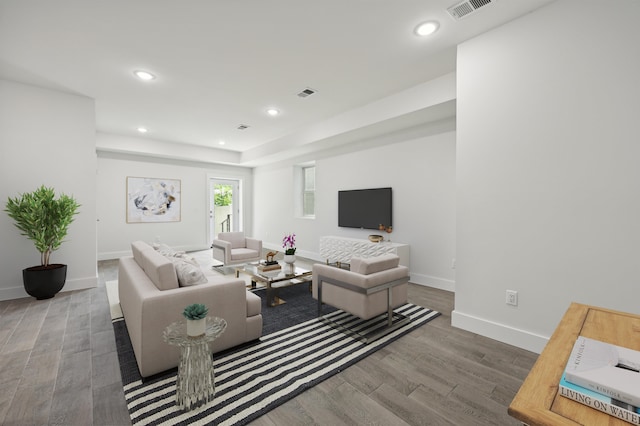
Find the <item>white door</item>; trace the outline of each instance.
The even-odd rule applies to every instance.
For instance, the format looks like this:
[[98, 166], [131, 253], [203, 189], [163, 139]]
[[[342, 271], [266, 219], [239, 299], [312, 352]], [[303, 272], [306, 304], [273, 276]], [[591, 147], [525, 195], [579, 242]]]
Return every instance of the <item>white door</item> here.
[[210, 208], [209, 217], [209, 234], [211, 241], [217, 237], [218, 233], [223, 232], [237, 231], [241, 230], [240, 204], [238, 200], [240, 199], [240, 188], [239, 180], [211, 178], [209, 181], [209, 204]]

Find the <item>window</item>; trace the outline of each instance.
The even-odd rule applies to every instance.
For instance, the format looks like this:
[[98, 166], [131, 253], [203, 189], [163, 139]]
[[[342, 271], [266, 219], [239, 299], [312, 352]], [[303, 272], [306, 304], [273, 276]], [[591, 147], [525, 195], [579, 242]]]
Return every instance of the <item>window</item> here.
[[315, 216], [315, 166], [308, 167], [302, 167], [303, 190], [302, 197], [302, 204], [303, 216], [307, 217], [311, 216]]
[[315, 163], [311, 162], [301, 164], [293, 165], [293, 201], [294, 217], [298, 218], [315, 219], [315, 204], [316, 200], [315, 191], [316, 187], [315, 180]]

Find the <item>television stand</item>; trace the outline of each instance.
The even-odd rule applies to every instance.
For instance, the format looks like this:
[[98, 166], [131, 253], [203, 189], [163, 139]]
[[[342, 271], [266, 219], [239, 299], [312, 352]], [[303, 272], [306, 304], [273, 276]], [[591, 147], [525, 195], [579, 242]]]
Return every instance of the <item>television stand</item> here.
[[365, 258], [379, 256], [385, 254], [394, 254], [399, 256], [401, 265], [406, 266], [410, 269], [410, 246], [407, 244], [403, 244], [383, 241], [375, 243], [368, 240], [334, 236], [325, 236], [320, 238], [320, 256], [325, 259], [329, 263], [334, 263], [351, 264], [351, 257], [361, 257]]
[[348, 263], [343, 262], [339, 261], [333, 262], [329, 262], [329, 259], [327, 259], [326, 262], [327, 265], [341, 269], [348, 270], [350, 270], [350, 264]]

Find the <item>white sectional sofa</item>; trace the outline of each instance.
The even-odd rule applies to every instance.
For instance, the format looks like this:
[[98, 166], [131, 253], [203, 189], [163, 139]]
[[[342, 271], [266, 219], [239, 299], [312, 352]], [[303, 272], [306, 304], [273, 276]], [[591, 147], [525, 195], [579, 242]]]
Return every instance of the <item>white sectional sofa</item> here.
[[170, 323], [184, 319], [182, 313], [186, 306], [193, 303], [202, 303], [208, 307], [210, 316], [216, 316], [225, 319], [227, 323], [226, 331], [210, 345], [213, 353], [260, 338], [262, 330], [261, 298], [246, 290], [244, 280], [222, 276], [213, 271], [203, 269], [204, 282], [183, 287], [180, 286], [174, 263], [171, 259], [158, 252], [150, 245], [141, 241], [131, 243], [133, 255], [119, 259], [118, 284], [120, 303], [139, 369], [142, 377], [147, 377], [178, 366], [179, 360], [179, 349], [164, 342], [163, 331]]

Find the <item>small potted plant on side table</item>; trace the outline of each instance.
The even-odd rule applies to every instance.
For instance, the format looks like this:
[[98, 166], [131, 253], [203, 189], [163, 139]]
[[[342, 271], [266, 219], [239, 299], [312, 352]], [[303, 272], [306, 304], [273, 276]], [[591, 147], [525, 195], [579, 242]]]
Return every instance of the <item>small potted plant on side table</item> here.
[[186, 306], [183, 312], [183, 316], [186, 318], [187, 330], [187, 335], [191, 337], [196, 337], [201, 336], [205, 334], [206, 326], [206, 317], [208, 313], [208, 309], [205, 305], [196, 303]]

